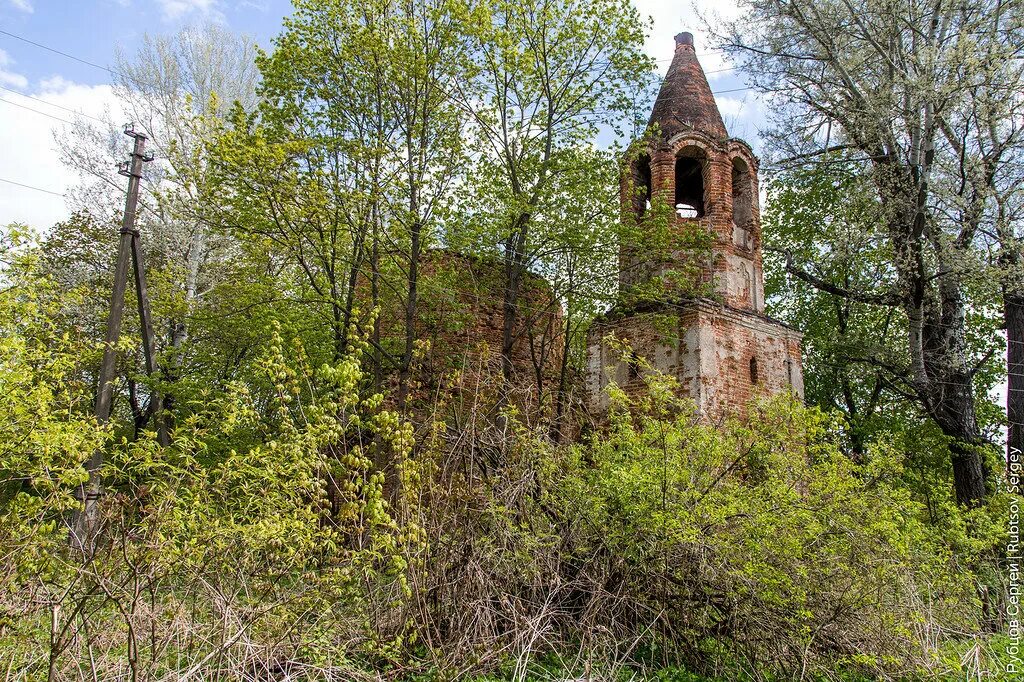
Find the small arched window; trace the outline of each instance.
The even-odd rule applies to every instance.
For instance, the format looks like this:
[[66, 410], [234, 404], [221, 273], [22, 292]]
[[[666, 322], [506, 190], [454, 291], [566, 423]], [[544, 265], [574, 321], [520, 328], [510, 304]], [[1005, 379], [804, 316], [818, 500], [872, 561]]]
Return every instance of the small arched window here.
[[675, 165], [674, 179], [675, 197], [674, 206], [678, 215], [685, 218], [699, 218], [705, 216], [703, 165], [703, 154], [697, 149], [686, 149], [676, 158]]
[[756, 356], [750, 358], [749, 365], [750, 379], [751, 385], [756, 385], [759, 383], [758, 362]]

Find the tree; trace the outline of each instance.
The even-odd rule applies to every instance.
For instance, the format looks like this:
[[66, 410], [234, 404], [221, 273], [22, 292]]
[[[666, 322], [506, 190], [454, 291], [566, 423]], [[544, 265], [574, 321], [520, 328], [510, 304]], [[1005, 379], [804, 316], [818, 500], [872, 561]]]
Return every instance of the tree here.
[[648, 85], [653, 65], [642, 52], [643, 26], [637, 13], [627, 1], [607, 0], [583, 3], [573, 0], [516, 2], [497, 0], [485, 6], [491, 16], [474, 26], [471, 55], [476, 69], [474, 80], [458, 85], [455, 95], [471, 117], [476, 172], [464, 204], [472, 234], [461, 238], [496, 246], [504, 263], [502, 369], [506, 384], [513, 379], [513, 349], [526, 325], [517, 325], [523, 275], [540, 261], [558, 227], [554, 220], [562, 204], [578, 200], [571, 183], [558, 183], [560, 177], [583, 176], [593, 158], [577, 151], [591, 144], [603, 125], [616, 129], [632, 106], [632, 94]]
[[772, 302], [773, 312], [803, 332], [805, 398], [809, 404], [842, 411], [848, 423], [851, 455], [861, 462], [877, 429], [889, 426], [884, 417], [887, 408], [907, 408], [906, 400], [891, 388], [890, 376], [878, 363], [896, 366], [906, 361], [901, 348], [906, 329], [892, 308], [867, 304], [812, 287], [792, 285], [786, 274], [785, 248], [800, 263], [813, 263], [815, 276], [838, 288], [860, 290], [873, 286], [886, 275], [890, 258], [881, 225], [875, 221], [875, 193], [869, 179], [857, 172], [856, 163], [844, 164], [837, 158], [834, 163], [781, 173], [770, 181], [764, 216], [766, 251], [766, 294]]
[[465, 24], [460, 9], [447, 0], [381, 2], [299, 2], [272, 55], [260, 56], [262, 104], [251, 115], [240, 109], [217, 143], [219, 185], [224, 191], [222, 224], [255, 244], [266, 238], [283, 248], [318, 303], [330, 306], [335, 355], [343, 354], [356, 307], [367, 299], [374, 308], [398, 299], [403, 310], [401, 339], [396, 350], [376, 327], [372, 338], [375, 362], [387, 361], [399, 376], [398, 404], [405, 406], [415, 343], [420, 261], [450, 200], [452, 184], [462, 174], [461, 139], [464, 118], [447, 93], [465, 74]]
[[416, 332], [420, 262], [425, 248], [436, 238], [436, 223], [452, 201], [451, 190], [455, 181], [463, 177], [462, 135], [465, 124], [464, 114], [455, 104], [449, 94], [454, 85], [467, 77], [466, 42], [462, 14], [458, 6], [448, 0], [407, 0], [393, 4], [385, 1], [380, 8], [381, 20], [373, 26], [363, 42], [371, 47], [372, 63], [378, 68], [380, 82], [388, 84], [389, 88], [377, 90], [377, 96], [385, 98], [379, 105], [395, 123], [395, 139], [389, 142], [389, 151], [404, 157], [400, 163], [400, 179], [385, 206], [408, 240], [403, 266], [406, 273], [404, 338], [399, 366], [398, 404], [404, 408], [408, 395]]
[[[993, 216], [992, 185], [984, 180], [986, 174], [1001, 178], [1020, 143], [1019, 123], [1006, 105], [1018, 95], [1001, 87], [972, 87], [1005, 83], [1007, 72], [1017, 68], [1021, 10], [997, 0], [968, 4], [903, 0], [892, 7], [864, 0], [836, 0], [824, 3], [754, 0], [746, 4], [746, 14], [720, 34], [724, 45], [742, 62], [756, 86], [773, 94], [778, 123], [772, 141], [774, 149], [795, 163], [813, 163], [838, 150], [853, 152], [874, 184], [889, 257], [889, 276], [872, 286], [849, 289], [826, 282], [792, 258], [786, 268], [808, 284], [850, 301], [902, 311], [907, 325], [906, 362], [892, 373], [949, 438], [957, 498], [963, 504], [976, 505], [986, 497], [986, 478], [974, 378], [989, 358], [971, 352], [969, 317], [985, 304], [984, 243]], [[987, 155], [980, 169], [974, 154], [956, 140], [981, 140], [976, 118], [965, 114], [980, 104], [979, 91], [1000, 95], [1002, 106], [996, 120], [999, 151]], [[978, 175], [980, 184], [967, 181]]]
[[[141, 193], [138, 226], [144, 235], [157, 332], [166, 339], [162, 349], [164, 378], [172, 383], [179, 379], [187, 356], [195, 354], [195, 348], [187, 348], [189, 321], [196, 315], [200, 297], [217, 286], [228, 273], [233, 244], [211, 231], [200, 180], [206, 171], [202, 140], [211, 132], [198, 123], [220, 117], [235, 100], [252, 107], [257, 77], [254, 42], [214, 24], [185, 28], [172, 36], [144, 35], [135, 54], [118, 53], [113, 89], [120, 102], [120, 110], [106, 113], [104, 124], [81, 119], [57, 138], [67, 165], [81, 176], [81, 184], [70, 191], [77, 217], [69, 224], [58, 227], [45, 248], [53, 265], [60, 261], [69, 267], [53, 270], [68, 286], [89, 283], [73, 277], [85, 274], [80, 266], [95, 260], [88, 251], [93, 247], [74, 238], [79, 226], [106, 230], [115, 237], [124, 201], [124, 182], [116, 173], [117, 163], [124, 158], [124, 137], [120, 134], [124, 116], [148, 137], [158, 161], [147, 166]], [[145, 426], [148, 411], [138, 403], [134, 379], [127, 383], [137, 425]], [[108, 301], [105, 282], [91, 291], [102, 304], [93, 308], [101, 312]], [[166, 407], [170, 413], [177, 391], [170, 391]]]
[[[253, 258], [278, 261], [278, 297], [308, 306], [326, 319], [334, 359], [344, 356], [355, 305], [355, 291], [373, 215], [373, 206], [384, 183], [384, 170], [379, 162], [385, 131], [368, 95], [373, 89], [373, 76], [350, 58], [350, 46], [337, 40], [341, 35], [333, 24], [324, 25], [322, 16], [304, 17], [301, 4], [299, 16], [289, 22], [272, 55], [261, 54], [258, 61], [262, 77], [259, 106], [250, 111], [237, 104], [225, 125], [220, 126], [208, 142], [210, 155], [216, 160], [209, 180], [210, 194], [218, 198], [212, 206], [219, 228], [238, 238]], [[356, 20], [335, 6], [330, 6], [337, 20]], [[318, 71], [318, 65], [333, 65], [329, 70]]]

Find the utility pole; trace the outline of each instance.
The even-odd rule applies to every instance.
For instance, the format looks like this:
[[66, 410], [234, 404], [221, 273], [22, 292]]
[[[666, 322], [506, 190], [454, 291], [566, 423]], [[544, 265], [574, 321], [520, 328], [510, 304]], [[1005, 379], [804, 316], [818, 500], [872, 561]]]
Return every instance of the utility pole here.
[[[146, 369], [151, 379], [156, 377], [155, 343], [144, 275], [144, 266], [139, 233], [135, 226], [143, 163], [153, 160], [153, 156], [144, 152], [146, 136], [134, 130], [133, 124], [127, 124], [123, 132], [135, 141], [130, 160], [119, 165], [119, 174], [129, 177], [126, 202], [120, 233], [118, 256], [114, 273], [113, 292], [104, 343], [104, 352], [100, 368], [94, 415], [99, 423], [106, 423], [110, 419], [117, 362], [117, 351], [122, 323], [129, 259], [133, 266]], [[90, 546], [98, 524], [98, 501], [103, 490], [99, 470], [103, 463], [103, 450], [95, 450], [86, 466], [89, 476], [87, 483], [80, 487], [79, 496], [84, 508], [76, 516], [72, 525], [72, 542], [79, 548]], [[169, 442], [165, 419], [161, 413], [161, 396], [155, 389], [151, 391], [149, 411], [157, 424], [159, 443], [166, 446]]]

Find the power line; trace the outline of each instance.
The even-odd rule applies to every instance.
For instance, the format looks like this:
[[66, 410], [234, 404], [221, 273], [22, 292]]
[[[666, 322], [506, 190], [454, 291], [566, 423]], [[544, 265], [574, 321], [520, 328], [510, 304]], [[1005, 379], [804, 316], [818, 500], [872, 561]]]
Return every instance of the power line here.
[[712, 91], [712, 95], [744, 91], [754, 90], [753, 86], [745, 86], [747, 87], [742, 87], [723, 90], [716, 91]]
[[73, 125], [73, 122], [27, 106], [2, 98], [0, 98], [0, 102], [6, 103], [49, 118], [62, 122], [69, 125]]
[[10, 92], [15, 94], [71, 113], [103, 123], [107, 123], [103, 119], [83, 113], [74, 109], [50, 102], [38, 97], [31, 96], [8, 87], [0, 85], [0, 89]]
[[[75, 56], [68, 53], [7, 31], [0, 30], [0, 35], [4, 35], [83, 64], [103, 71], [115, 76], [129, 80], [133, 79], [118, 71]], [[102, 119], [28, 95], [0, 85], [2, 89], [71, 113], [105, 123]], [[67, 120], [9, 100], [0, 98], [0, 101], [73, 126], [73, 122]], [[66, 198], [65, 194], [10, 180], [0, 178], [0, 182]], [[711, 91], [713, 95], [754, 90], [750, 86], [715, 91]], [[737, 66], [732, 66], [703, 72], [707, 74], [712, 74], [735, 70]], [[695, 53], [695, 57], [726, 51], [722, 49], [711, 48], [699, 53]], [[671, 62], [674, 58], [651, 60], [657, 63]]]
[[18, 182], [10, 180], [4, 178], [0, 178], [0, 182], [2, 182], [28, 189], [34, 190], [61, 197], [66, 198], [66, 194]]
[[[467, 295], [480, 300], [480, 299], [497, 303], [503, 303], [504, 299], [485, 292], [440, 285], [436, 285], [439, 292], [454, 292]], [[0, 182], [57, 196], [66, 198], [66, 194], [6, 179], [0, 177]], [[554, 313], [554, 305], [541, 307], [533, 306], [520, 302], [517, 306], [517, 310], [535, 312], [543, 315]], [[664, 299], [653, 298], [648, 302], [678, 309], [684, 309], [688, 307], [685, 303]], [[600, 327], [613, 327], [614, 323], [596, 319], [595, 324]], [[1001, 339], [1008, 345], [1012, 343], [1024, 344], [1024, 341], [1009, 339]], [[932, 383], [959, 385], [932, 378]], [[422, 282], [420, 286], [427, 289], [433, 289], [430, 283]], [[1007, 389], [1015, 391], [1024, 391], [1024, 389]], [[557, 300], [557, 296], [552, 302]]]
[[127, 78], [124, 74], [109, 68], [72, 55], [62, 51], [3, 30], [0, 30], [0, 35], [4, 35], [21, 41], [89, 66], [105, 71], [113, 75], [123, 78]]
[[[133, 80], [132, 78], [118, 71], [75, 56], [70, 54], [7, 31], [0, 30], [0, 34], [19, 40], [34, 46], [98, 69], [127, 80]], [[704, 71], [705, 74], [721, 73], [737, 69], [739, 67], [733, 66], [712, 70]], [[697, 57], [709, 55], [713, 53], [723, 52], [726, 50], [711, 48], [699, 53], [694, 53]], [[675, 58], [665, 58], [663, 59], [651, 59], [656, 63], [670, 63]]]
[[[113, 75], [129, 80], [134, 80], [120, 72], [80, 58], [62, 51], [9, 32], [0, 30], [0, 35], [5, 35], [78, 62], [104, 71]], [[724, 94], [753, 90], [753, 87], [741, 87], [715, 91], [712, 91], [711, 95]], [[22, 108], [70, 124], [74, 123], [12, 102], [7, 102]], [[711, 74], [734, 70], [739, 67], [734, 66], [703, 72], [707, 74]], [[100, 119], [75, 111], [74, 113], [102, 122], [106, 122]], [[708, 54], [712, 52], [721, 52], [725, 50], [709, 49], [697, 56]], [[653, 60], [659, 62], [672, 61], [672, 59]], [[64, 107], [51, 105], [69, 111], [74, 111]], [[22, 95], [31, 99], [39, 99], [26, 95]], [[9, 90], [18, 94], [23, 94], [16, 91]], [[596, 114], [605, 112], [591, 112]], [[49, 104], [43, 100], [37, 100]]]

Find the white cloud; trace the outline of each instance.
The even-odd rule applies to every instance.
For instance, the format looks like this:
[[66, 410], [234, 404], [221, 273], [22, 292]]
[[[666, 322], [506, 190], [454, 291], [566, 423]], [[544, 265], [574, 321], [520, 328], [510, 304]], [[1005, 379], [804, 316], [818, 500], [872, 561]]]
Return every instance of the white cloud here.
[[730, 72], [721, 70], [731, 66], [722, 52], [715, 50], [702, 32], [703, 26], [701, 15], [713, 23], [739, 18], [742, 11], [736, 0], [697, 0], [690, 2], [680, 2], [676, 0], [633, 0], [642, 17], [651, 16], [654, 20], [651, 34], [645, 45], [646, 51], [658, 61], [659, 70], [664, 73], [667, 69], [674, 51], [674, 35], [682, 31], [693, 32], [696, 51], [703, 67], [708, 74], [709, 82], [729, 76]]
[[30, 0], [9, 0], [11, 5], [16, 9], [26, 13], [32, 13], [34, 10], [33, 6]]
[[27, 87], [28, 81], [26, 77], [7, 68], [14, 63], [7, 53], [2, 49], [0, 49], [0, 85], [21, 89]]
[[726, 96], [717, 96], [716, 101], [720, 112], [724, 118], [739, 116], [744, 108], [744, 101], [738, 98]]
[[[19, 107], [0, 104], [0, 130], [4, 131], [4, 145], [0, 160], [0, 178], [64, 194], [79, 182], [78, 176], [61, 163], [61, 152], [54, 138], [55, 134], [66, 137], [72, 134], [69, 126], [62, 122]], [[119, 111], [110, 85], [91, 86], [74, 83], [55, 76], [43, 82], [36, 88], [25, 93], [42, 101], [28, 100], [11, 93], [4, 93], [3, 98], [61, 119], [74, 120], [74, 113], [47, 104], [57, 105], [92, 116], [102, 116], [105, 111]], [[0, 226], [13, 222], [21, 222], [45, 231], [56, 222], [67, 218], [70, 212], [63, 198], [0, 181]]]
[[0, 69], [0, 85], [21, 89], [27, 87], [28, 83], [27, 78], [20, 74], [8, 72], [4, 70]]
[[163, 20], [168, 21], [175, 21], [188, 15], [195, 14], [210, 18], [221, 18], [221, 14], [217, 9], [218, 0], [157, 0], [162, 12]]
[[752, 145], [756, 152], [758, 147], [760, 130], [767, 122], [767, 109], [763, 98], [757, 93], [750, 91], [737, 93], [738, 97], [718, 95], [716, 99], [725, 124], [730, 135], [743, 139]]

